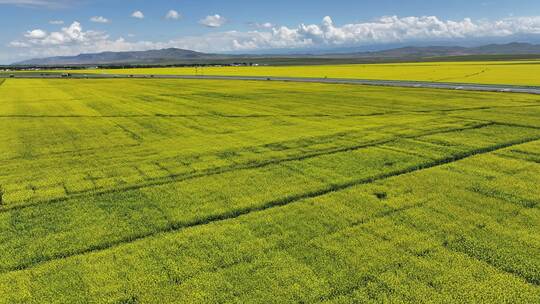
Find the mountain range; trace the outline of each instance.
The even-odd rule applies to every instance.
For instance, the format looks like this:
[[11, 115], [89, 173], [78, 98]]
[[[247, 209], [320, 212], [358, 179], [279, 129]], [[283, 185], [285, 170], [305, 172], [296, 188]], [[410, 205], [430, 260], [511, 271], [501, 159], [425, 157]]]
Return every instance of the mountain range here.
[[106, 65], [136, 64], [141, 65], [180, 64], [243, 61], [254, 60], [258, 62], [265, 58], [286, 58], [337, 59], [376, 60], [420, 60], [440, 57], [486, 55], [536, 55], [540, 55], [540, 45], [525, 43], [510, 43], [508, 44], [492, 44], [475, 47], [445, 46], [435, 46], [419, 47], [409, 46], [378, 51], [364, 52], [334, 53], [330, 52], [323, 54], [288, 54], [256, 55], [242, 55], [212, 54], [174, 48], [156, 50], [121, 52], [107, 52], [88, 54], [82, 54], [75, 56], [64, 56], [33, 59], [15, 63], [12, 65], [25, 66]]
[[349, 55], [360, 57], [396, 58], [402, 57], [423, 58], [435, 57], [456, 56], [485, 55], [513, 55], [540, 54], [540, 45], [525, 43], [510, 43], [506, 44], [492, 44], [475, 47], [445, 46], [413, 47], [404, 47], [385, 50], [372, 52], [363, 52], [348, 54]]

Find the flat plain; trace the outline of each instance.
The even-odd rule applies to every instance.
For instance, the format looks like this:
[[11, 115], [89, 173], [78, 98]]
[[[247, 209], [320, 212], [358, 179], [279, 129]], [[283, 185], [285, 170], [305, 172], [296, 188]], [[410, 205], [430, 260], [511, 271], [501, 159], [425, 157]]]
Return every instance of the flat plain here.
[[[200, 80], [112, 79], [8, 79], [0, 84], [0, 185], [4, 192], [0, 209], [0, 303], [226, 303], [280, 303], [293, 302], [314, 303], [400, 302], [417, 303], [537, 303], [540, 293], [540, 96], [530, 95], [320, 84]], [[535, 81], [539, 73], [507, 78], [521, 83]]]
[[540, 86], [540, 61], [470, 61], [466, 62], [429, 62], [407, 63], [371, 64], [316, 65], [304, 66], [236, 66], [210, 67], [158, 68], [112, 69], [86, 70], [82, 73], [140, 74], [171, 75], [202, 75], [225, 76], [299, 77], [322, 78], [340, 78], [386, 80], [420, 81], [441, 82], [487, 84], [498, 84]]

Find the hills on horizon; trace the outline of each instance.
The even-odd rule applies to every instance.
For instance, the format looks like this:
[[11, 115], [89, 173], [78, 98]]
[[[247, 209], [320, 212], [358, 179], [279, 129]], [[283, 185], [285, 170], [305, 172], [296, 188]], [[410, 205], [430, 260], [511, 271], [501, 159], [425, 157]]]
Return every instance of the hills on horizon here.
[[447, 46], [426, 46], [421, 47], [409, 46], [376, 51], [354, 52], [344, 53], [296, 54], [289, 53], [266, 55], [238, 55], [205, 53], [182, 49], [172, 48], [157, 50], [120, 52], [107, 52], [84, 54], [73, 56], [62, 56], [31, 59], [11, 64], [15, 66], [44, 66], [111, 65], [148, 65], [171, 64], [194, 64], [215, 62], [220, 63], [228, 63], [236, 61], [259, 61], [266, 59], [296, 59], [300, 58], [318, 60], [364, 60], [369, 62], [379, 60], [420, 60], [441, 57], [448, 57], [494, 55], [536, 55], [540, 55], [540, 44], [520, 43], [515, 42], [506, 44], [491, 44], [475, 47]]

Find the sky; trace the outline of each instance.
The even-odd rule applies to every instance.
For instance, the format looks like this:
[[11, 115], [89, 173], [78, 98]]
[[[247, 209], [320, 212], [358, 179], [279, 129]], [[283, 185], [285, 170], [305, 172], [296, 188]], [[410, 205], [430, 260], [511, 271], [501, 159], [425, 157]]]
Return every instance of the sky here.
[[375, 1], [347, 0], [151, 0], [0, 0], [0, 65], [31, 58], [109, 51], [143, 50], [176, 47], [205, 52], [225, 53], [261, 53], [279, 50], [302, 50], [356, 48], [403, 44], [421, 44], [454, 43], [458, 45], [505, 41], [540, 42], [540, 0], [448, 0], [444, 1], [422, 0], [379, 0]]

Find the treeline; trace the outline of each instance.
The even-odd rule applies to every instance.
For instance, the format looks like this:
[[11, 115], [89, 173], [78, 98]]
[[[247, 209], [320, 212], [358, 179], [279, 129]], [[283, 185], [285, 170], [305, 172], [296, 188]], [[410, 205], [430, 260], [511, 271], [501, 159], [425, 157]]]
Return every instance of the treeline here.
[[174, 64], [116, 64], [94, 65], [54, 65], [32, 66], [0, 66], [0, 71], [25, 71], [48, 70], [77, 70], [100, 69], [121, 69], [144, 68], [163, 68], [186, 67], [191, 67], [195, 68], [200, 67], [232, 66], [254, 66], [259, 64], [251, 62], [234, 62], [232, 63], [206, 63]]

